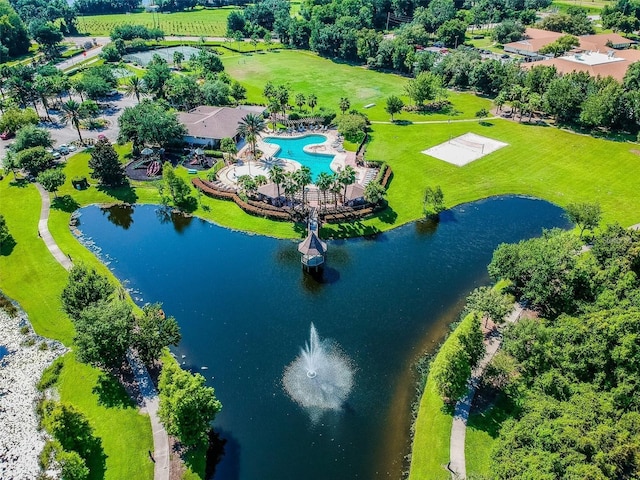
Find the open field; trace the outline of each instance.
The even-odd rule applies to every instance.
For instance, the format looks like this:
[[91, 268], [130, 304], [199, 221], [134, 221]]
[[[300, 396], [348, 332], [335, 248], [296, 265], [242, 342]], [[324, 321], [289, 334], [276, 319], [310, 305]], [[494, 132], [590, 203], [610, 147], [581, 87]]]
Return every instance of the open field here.
[[108, 36], [113, 28], [118, 25], [127, 24], [143, 25], [148, 28], [156, 26], [163, 30], [166, 36], [173, 35], [209, 36], [221, 37], [225, 35], [227, 17], [231, 11], [236, 10], [236, 7], [223, 7], [212, 9], [196, 9], [192, 11], [169, 13], [149, 13], [145, 12], [137, 13], [88, 16], [78, 16], [77, 24], [79, 32], [89, 35], [100, 36]]
[[[401, 126], [397, 125], [373, 125], [372, 140], [368, 148], [367, 158], [387, 161], [393, 170], [394, 176], [388, 190], [390, 210], [362, 223], [359, 227], [368, 232], [389, 229], [422, 216], [422, 197], [425, 187], [438, 185], [442, 187], [447, 205], [451, 206], [495, 195], [514, 194], [534, 196], [565, 207], [570, 202], [598, 202], [602, 205], [604, 223], [617, 222], [627, 227], [640, 221], [640, 198], [637, 193], [640, 165], [639, 156], [631, 151], [638, 149], [636, 144], [603, 140], [564, 131], [556, 128], [522, 124], [500, 119], [484, 122], [467, 122]], [[425, 149], [467, 132], [472, 132], [510, 144], [498, 151], [463, 167], [458, 167], [420, 153]], [[341, 227], [328, 226], [326, 230], [339, 234]]]
[[565, 12], [572, 7], [579, 7], [586, 10], [590, 16], [591, 15], [599, 14], [603, 7], [608, 5], [611, 6], [615, 4], [615, 1], [605, 0], [579, 0], [575, 1], [567, 0], [554, 0], [548, 10], [556, 10], [560, 12]]
[[[12, 173], [0, 181], [0, 213], [4, 215], [15, 242], [15, 246], [4, 245], [0, 257], [0, 290], [20, 303], [27, 313], [37, 333], [44, 336], [57, 339], [68, 345], [72, 344], [73, 326], [61, 309], [60, 294], [66, 282], [67, 273], [53, 258], [37, 234], [37, 227], [40, 208], [40, 197], [34, 185], [14, 181]], [[108, 469], [105, 476], [95, 475], [91, 478], [118, 479], [122, 478], [143, 479], [151, 478], [153, 467], [145, 452], [153, 447], [149, 420], [129, 404], [109, 404], [95, 389], [100, 372], [96, 369], [78, 363], [71, 353], [64, 357], [65, 366], [57, 386], [62, 400], [72, 403], [87, 416], [97, 436], [101, 438], [103, 451]], [[109, 271], [97, 262], [94, 257], [75, 241], [61, 246], [64, 252], [72, 254], [74, 260], [87, 260], [105, 273]], [[54, 202], [53, 213], [60, 218], [60, 208], [67, 208], [63, 202]]]
[[[351, 107], [366, 113], [372, 121], [389, 121], [390, 117], [384, 110], [386, 98], [391, 95], [400, 96], [407, 105], [411, 102], [404, 94], [404, 87], [409, 79], [399, 75], [374, 71], [358, 66], [335, 62], [306, 51], [281, 50], [268, 53], [237, 56], [223, 58], [226, 72], [246, 87], [249, 102], [264, 103], [263, 89], [268, 80], [275, 84], [284, 84], [290, 87], [291, 91], [290, 101], [293, 102], [296, 93], [308, 94], [313, 93], [318, 96], [318, 105], [339, 112], [338, 103], [341, 96], [350, 99]], [[451, 93], [449, 99], [453, 104], [451, 111], [443, 114], [422, 114], [402, 112], [394, 117], [398, 120], [413, 121], [446, 120], [450, 118], [474, 118], [476, 112], [483, 108], [490, 108], [490, 101], [470, 94]], [[369, 108], [363, 108], [371, 104], [376, 104]]]

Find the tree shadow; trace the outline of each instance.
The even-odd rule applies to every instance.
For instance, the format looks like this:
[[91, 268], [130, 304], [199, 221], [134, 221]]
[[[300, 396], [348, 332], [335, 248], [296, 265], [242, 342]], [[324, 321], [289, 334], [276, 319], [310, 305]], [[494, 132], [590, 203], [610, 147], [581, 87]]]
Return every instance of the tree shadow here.
[[80, 205], [72, 196], [67, 194], [68, 195], [61, 196], [54, 198], [50, 205], [54, 209], [63, 211], [67, 213], [72, 213], [80, 207]]
[[398, 217], [398, 213], [389, 206], [386, 207], [386, 208], [377, 215], [377, 218], [384, 223], [389, 224], [394, 224]]
[[394, 120], [396, 121], [392, 122], [394, 125], [401, 126], [408, 126], [413, 125], [413, 122], [409, 120]]
[[32, 182], [30, 182], [25, 178], [17, 178], [13, 177], [15, 178], [9, 182], [10, 186], [15, 187], [21, 188], [25, 188]]
[[[230, 432], [222, 430], [214, 431], [212, 430], [209, 435], [209, 446], [206, 455], [205, 479], [209, 479], [218, 478], [228, 480], [237, 480], [240, 475], [240, 442], [232, 436]], [[189, 464], [187, 459], [185, 457], [185, 463]]]
[[197, 198], [191, 195], [187, 197], [177, 206], [183, 211], [189, 213], [193, 213], [198, 207], [198, 203]]
[[434, 235], [438, 228], [440, 220], [439, 216], [429, 216], [425, 218], [415, 222], [415, 230], [419, 237], [420, 236], [426, 237]]
[[326, 227], [320, 228], [324, 238], [350, 238], [364, 236], [374, 237], [381, 232], [377, 227], [370, 225], [365, 225], [360, 219], [339, 224], [335, 224], [335, 229], [330, 229]]
[[494, 125], [494, 123], [487, 121], [483, 120], [479, 122], [479, 125], [485, 127], [493, 127]]
[[504, 422], [510, 418], [517, 414], [518, 407], [510, 397], [504, 392], [484, 384], [478, 391], [473, 402], [467, 424], [467, 428], [486, 432], [491, 438], [497, 438]]
[[102, 185], [96, 186], [97, 190], [106, 194], [116, 199], [125, 203], [133, 204], [137, 202], [138, 196], [133, 187], [129, 184], [125, 184], [125, 185], [117, 187], [109, 187]]
[[306, 223], [299, 222], [295, 222], [293, 226], [294, 231], [300, 236], [300, 238], [306, 237], [307, 231], [307, 227]]
[[91, 392], [98, 396], [98, 403], [108, 408], [124, 408], [135, 407], [133, 402], [124, 388], [117, 379], [110, 375], [101, 373], [96, 383]]
[[0, 256], [8, 256], [10, 255], [17, 244], [17, 243], [13, 237], [9, 234], [9, 235], [0, 245]]

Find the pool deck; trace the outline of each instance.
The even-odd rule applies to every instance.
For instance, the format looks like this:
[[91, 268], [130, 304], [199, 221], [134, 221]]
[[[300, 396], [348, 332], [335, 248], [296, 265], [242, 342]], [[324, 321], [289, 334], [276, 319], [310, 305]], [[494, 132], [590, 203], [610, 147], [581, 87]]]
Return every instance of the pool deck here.
[[323, 135], [327, 139], [323, 142], [305, 146], [304, 151], [311, 154], [318, 153], [335, 156], [330, 165], [331, 171], [340, 172], [347, 164], [356, 170], [358, 183], [362, 183], [365, 177], [365, 169], [357, 166], [355, 153], [346, 151], [342, 146], [342, 141], [336, 128], [327, 130], [307, 130], [303, 132], [284, 133], [267, 130], [258, 140], [256, 144], [257, 149], [262, 152], [262, 157], [258, 160], [250, 160], [250, 145], [246, 144], [238, 153], [238, 160], [236, 164], [225, 167], [218, 173], [218, 179], [228, 185], [235, 187], [237, 178], [241, 175], [248, 174], [250, 169], [252, 175], [264, 175], [268, 177], [268, 171], [274, 163], [281, 165], [285, 171], [294, 171], [301, 168], [301, 164], [292, 160], [285, 160], [274, 157], [281, 147], [265, 141], [265, 138], [297, 139], [312, 135]]

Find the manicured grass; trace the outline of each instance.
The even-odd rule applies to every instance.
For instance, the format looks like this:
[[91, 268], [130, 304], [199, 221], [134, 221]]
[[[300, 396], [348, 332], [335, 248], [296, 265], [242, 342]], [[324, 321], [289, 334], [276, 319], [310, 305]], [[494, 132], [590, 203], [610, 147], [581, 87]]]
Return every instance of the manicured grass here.
[[505, 396], [501, 394], [493, 405], [489, 407], [483, 412], [476, 412], [471, 414], [468, 419], [465, 442], [465, 453], [467, 474], [483, 475], [488, 477], [490, 473], [490, 458], [492, 449], [503, 422], [510, 417], [510, 407]]
[[[422, 197], [426, 186], [440, 185], [445, 195], [446, 205], [452, 206], [495, 195], [518, 194], [538, 197], [562, 206], [572, 202], [600, 202], [603, 212], [603, 223], [618, 222], [625, 226], [640, 222], [640, 199], [637, 180], [640, 176], [640, 158], [631, 151], [638, 148], [636, 144], [603, 140], [564, 131], [556, 128], [530, 125], [500, 119], [487, 122], [469, 122], [403, 126], [395, 125], [373, 125], [372, 139], [367, 151], [367, 158], [385, 160], [393, 168], [394, 175], [387, 192], [390, 210], [364, 222], [358, 227], [365, 231], [385, 230], [422, 217]], [[472, 132], [505, 142], [510, 145], [461, 168], [423, 154], [422, 150], [467, 132]], [[339, 227], [326, 226], [326, 230], [339, 232]]]
[[[93, 427], [95, 436], [101, 439], [106, 469], [103, 477], [94, 474], [91, 478], [97, 479], [102, 478], [106, 480], [135, 479], [145, 480], [153, 478], [153, 463], [149, 460], [148, 451], [153, 450], [153, 443], [148, 416], [140, 414], [124, 389], [115, 378], [105, 374], [94, 368], [76, 361], [74, 356], [71, 352], [65, 356], [58, 386], [61, 401], [71, 403], [85, 414]], [[93, 458], [91, 463], [98, 466], [102, 463], [100, 458]]]
[[[339, 99], [344, 96], [350, 100], [351, 107], [366, 113], [372, 121], [389, 121], [390, 116], [384, 111], [387, 97], [394, 94], [402, 97], [406, 104], [411, 103], [403, 89], [409, 79], [399, 75], [374, 71], [358, 66], [334, 62], [307, 51], [282, 50], [274, 52], [222, 58], [226, 72], [246, 87], [249, 101], [262, 104], [266, 101], [263, 95], [264, 85], [269, 81], [275, 84], [284, 84], [291, 88], [290, 102], [293, 103], [296, 93], [302, 93], [306, 95], [313, 93], [318, 97], [318, 107], [324, 107], [339, 113]], [[490, 108], [490, 101], [474, 95], [451, 92], [449, 98], [453, 105], [449, 112], [433, 114], [420, 114], [403, 112], [395, 116], [395, 120], [414, 121], [425, 121], [467, 118], [474, 118], [475, 113], [482, 108]], [[376, 104], [368, 109], [363, 108], [371, 104]], [[308, 114], [311, 115], [311, 110], [307, 107]]]
[[88, 35], [103, 36], [108, 36], [114, 27], [124, 24], [142, 25], [148, 28], [154, 27], [154, 23], [168, 36], [182, 35], [197, 36], [212, 36], [223, 37], [226, 31], [227, 23], [227, 17], [231, 11], [236, 11], [237, 7], [223, 7], [211, 9], [196, 9], [182, 12], [153, 14], [145, 12], [138, 13], [86, 16], [78, 16], [77, 26], [79, 31]]
[[453, 419], [451, 410], [447, 408], [435, 389], [434, 382], [428, 379], [420, 404], [418, 416], [415, 427], [415, 434], [412, 449], [412, 454], [409, 480], [446, 480], [451, 477], [445, 466], [449, 463], [449, 456], [450, 436]]
[[613, 6], [615, 2], [606, 0], [582, 0], [578, 1], [554, 0], [551, 5], [550, 9], [556, 9], [560, 12], [566, 12], [569, 8], [578, 7], [587, 10], [587, 15], [592, 15], [599, 14], [605, 5]]
[[[15, 243], [13, 247], [4, 244], [0, 258], [0, 290], [18, 302], [27, 312], [36, 332], [47, 337], [57, 339], [68, 345], [72, 344], [73, 326], [61, 309], [60, 294], [67, 280], [67, 273], [53, 258], [38, 235], [37, 228], [41, 202], [35, 185], [14, 181], [12, 173], [0, 182], [0, 213], [4, 216]], [[100, 405], [100, 396], [93, 392], [100, 373], [97, 369], [79, 364], [70, 353], [64, 360], [65, 366], [57, 386], [62, 400], [70, 402], [86, 414], [97, 435], [101, 438], [107, 466], [106, 479], [136, 478], [143, 479], [152, 478], [152, 466], [147, 457], [147, 451], [152, 448], [151, 431], [149, 421], [132, 407]], [[72, 238], [67, 226], [67, 240], [59, 243], [64, 253], [70, 253], [75, 260], [82, 259], [91, 263], [104, 272], [109, 271]], [[57, 217], [59, 229], [68, 223], [69, 214], [53, 208], [49, 226], [56, 224], [52, 219]], [[103, 478], [99, 473], [91, 478]], [[59, 200], [53, 204], [60, 207]]]

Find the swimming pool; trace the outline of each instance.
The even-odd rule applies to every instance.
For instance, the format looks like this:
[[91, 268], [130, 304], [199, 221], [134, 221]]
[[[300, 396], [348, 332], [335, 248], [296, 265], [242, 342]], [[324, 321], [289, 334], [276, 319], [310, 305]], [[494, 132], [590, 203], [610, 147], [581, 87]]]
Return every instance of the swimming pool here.
[[302, 165], [310, 168], [313, 181], [315, 181], [321, 172], [332, 173], [330, 165], [335, 155], [330, 154], [312, 153], [305, 152], [303, 148], [308, 145], [324, 143], [327, 139], [324, 135], [314, 134], [298, 138], [279, 138], [269, 137], [264, 139], [264, 141], [276, 145], [280, 147], [275, 156], [279, 158], [293, 160], [298, 162]]

